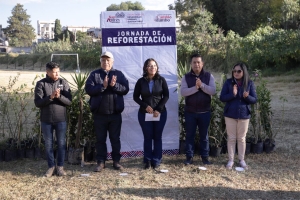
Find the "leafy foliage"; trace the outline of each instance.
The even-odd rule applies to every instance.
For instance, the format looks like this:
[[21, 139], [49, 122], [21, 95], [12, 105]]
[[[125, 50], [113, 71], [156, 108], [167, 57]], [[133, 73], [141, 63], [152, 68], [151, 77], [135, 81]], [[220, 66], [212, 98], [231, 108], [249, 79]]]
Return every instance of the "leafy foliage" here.
[[[33, 137], [30, 127], [24, 125], [29, 123], [29, 121], [32, 114], [35, 110], [35, 108], [29, 105], [32, 100], [34, 95], [33, 88], [30, 91], [26, 84], [22, 84], [16, 88], [16, 84], [20, 75], [18, 72], [18, 75], [14, 77], [9, 77], [9, 82], [7, 86], [0, 86], [0, 117], [1, 123], [0, 130], [4, 138], [6, 132], [11, 140], [16, 141], [16, 147], [20, 147], [21, 139], [28, 137]], [[34, 79], [33, 85], [35, 81]]]
[[[183, 97], [181, 97], [178, 106], [179, 106], [178, 108], [180, 131], [180, 140], [185, 140], [186, 132], [185, 125], [185, 121], [184, 110], [185, 104], [184, 102], [185, 98]], [[182, 64], [181, 62], [177, 67], [177, 71], [178, 77], [180, 80], [181, 82], [182, 77], [191, 70], [188, 64], [186, 63]], [[180, 87], [180, 83], [178, 86], [178, 89], [176, 89], [177, 91]], [[176, 92], [175, 90], [174, 92]]]
[[[101, 55], [101, 46], [99, 43], [91, 41], [90, 37], [85, 37], [87, 38], [81, 38], [78, 42], [74, 43], [71, 43], [67, 41], [64, 41], [60, 40], [56, 42], [51, 42], [41, 43], [35, 46], [33, 49], [34, 54], [43, 54], [47, 57], [50, 58], [51, 53], [73, 53], [75, 52], [79, 54], [79, 60], [80, 66], [84, 66], [86, 67], [81, 67], [81, 69], [93, 69], [100, 65], [99, 55]], [[63, 64], [67, 66], [74, 64], [67, 58], [65, 58], [58, 61], [61, 65]], [[43, 55], [39, 56], [43, 58]], [[1, 56], [0, 58], [0, 63], [1, 61]]]
[[[179, 63], [186, 63], [188, 58], [192, 53], [196, 52], [201, 54], [207, 61], [206, 57], [209, 53], [209, 52], [219, 48], [224, 39], [223, 33], [216, 25], [212, 24], [212, 14], [204, 9], [198, 9], [193, 11], [193, 19], [195, 24], [192, 25], [188, 24], [185, 25], [182, 32], [178, 33], [177, 37], [178, 57]], [[188, 17], [190, 16], [185, 16]]]
[[54, 35], [54, 40], [57, 41], [58, 41], [59, 37], [60, 36], [62, 31], [61, 28], [60, 20], [58, 19], [55, 20]]
[[233, 31], [244, 37], [256, 29], [268, 25], [277, 28], [293, 29], [296, 30], [299, 26], [299, 18], [300, 14], [299, 9], [300, 0], [236, 0], [232, 1], [224, 0], [175, 0], [174, 6], [169, 4], [169, 9], [176, 10], [177, 15], [180, 17], [180, 25], [187, 25], [192, 27], [195, 24], [194, 17], [195, 10], [200, 9], [198, 8], [206, 9], [213, 14], [213, 23], [216, 24], [223, 29], [226, 35], [229, 31]]
[[[299, 25], [300, 5], [300, 4], [299, 0], [283, 0], [283, 3], [281, 7], [282, 15], [282, 20], [285, 29], [288, 29], [288, 25], [294, 26], [292, 25], [295, 24]], [[295, 29], [296, 27], [296, 30], [298, 26], [297, 26], [293, 28]]]
[[85, 69], [93, 69], [99, 66], [100, 66], [100, 62], [99, 55], [101, 55], [102, 50], [101, 49], [101, 44], [92, 41], [87, 38], [87, 40], [81, 40], [76, 43], [72, 44], [72, 50], [73, 52], [77, 52], [79, 55], [79, 62], [81, 66], [85, 66]]
[[221, 81], [220, 83], [216, 83], [216, 94], [212, 96], [211, 107], [211, 116], [210, 123], [208, 131], [210, 144], [212, 146], [221, 147], [224, 139], [225, 138], [226, 128], [225, 120], [223, 115], [224, 109], [225, 104], [219, 99], [219, 93], [221, 90], [223, 85], [226, 80], [226, 75], [222, 73], [221, 77]]
[[252, 32], [247, 36], [241, 40], [240, 46], [241, 56], [241, 60], [247, 61], [250, 65], [254, 66], [259, 69], [263, 69], [267, 67], [274, 66], [279, 69], [288, 65], [291, 60], [298, 62], [300, 61], [299, 55], [300, 51], [299, 47], [300, 45], [300, 35], [299, 31], [278, 29], [274, 29], [269, 26], [262, 28], [258, 28], [257, 30]]
[[198, 33], [194, 33], [190, 32], [186, 33], [179, 33], [177, 39], [178, 62], [187, 62], [187, 58], [194, 52], [199, 52], [203, 55], [206, 67], [214, 68], [225, 72], [238, 60], [246, 62], [251, 66], [250, 70], [257, 69], [264, 70], [270, 68], [275, 69], [278, 71], [287, 71], [298, 67], [300, 60], [300, 31], [291, 30], [275, 29], [269, 26], [265, 26], [253, 31], [245, 37], [241, 37], [236, 33], [232, 31], [228, 32], [227, 36], [225, 37], [220, 34], [207, 34], [203, 37]]
[[[82, 132], [85, 131], [85, 137], [88, 135], [93, 134], [93, 129], [90, 127], [93, 127], [92, 120], [92, 115], [89, 108], [88, 103], [85, 99], [86, 94], [85, 91], [84, 86], [85, 88], [85, 83], [89, 75], [89, 73], [88, 72], [84, 73], [80, 73], [72, 75], [72, 78], [74, 82], [75, 83], [69, 82], [70, 85], [73, 90], [73, 98], [72, 105], [68, 108], [69, 118], [69, 126], [68, 133], [69, 139], [71, 143], [71, 146], [74, 146], [77, 150], [80, 146], [80, 141], [82, 138]], [[75, 136], [75, 141], [74, 139]]]
[[93, 41], [91, 36], [89, 36], [86, 32], [78, 31], [76, 33], [76, 41], [79, 42], [84, 41], [88, 42], [92, 42]]
[[8, 18], [8, 24], [9, 24], [5, 31], [10, 41], [10, 45], [19, 47], [22, 46], [32, 46], [32, 40], [35, 38], [34, 29], [30, 24], [29, 15], [28, 16], [25, 9], [24, 11], [23, 5], [22, 5], [18, 3], [12, 10], [12, 16]]
[[70, 42], [60, 40], [56, 42], [50, 42], [40, 43], [33, 48], [33, 53], [40, 54], [50, 53], [59, 52], [71, 52], [72, 48], [72, 44], [71, 46]]
[[249, 130], [248, 138], [252, 138], [251, 142], [256, 143], [263, 140], [267, 139], [271, 142], [273, 142], [278, 132], [281, 128], [283, 124], [284, 116], [284, 104], [287, 100], [281, 96], [283, 110], [281, 116], [280, 127], [278, 131], [274, 131], [272, 125], [273, 112], [271, 105], [272, 98], [270, 90], [267, 87], [267, 83], [262, 77], [260, 70], [254, 70], [252, 74], [252, 79], [257, 85], [256, 89], [257, 97], [257, 103], [251, 106], [251, 114]]
[[121, 4], [112, 4], [108, 7], [105, 9], [108, 11], [116, 11], [121, 10], [125, 11], [136, 10], [145, 10], [145, 9], [140, 2], [137, 1], [133, 3], [134, 2], [128, 1], [124, 2], [119, 3]]
[[274, 131], [272, 126], [273, 110], [272, 112], [271, 102], [272, 98], [271, 93], [269, 89], [267, 89], [267, 82], [261, 78], [259, 80], [259, 84], [256, 89], [257, 93], [257, 97], [258, 99], [256, 109], [258, 110], [253, 110], [257, 113], [256, 114], [252, 120], [253, 120], [255, 124], [254, 130], [255, 129], [257, 129], [258, 140], [268, 139], [270, 142], [274, 142], [274, 140], [278, 132], [281, 131], [282, 125], [283, 125], [285, 109], [284, 108], [284, 104], [287, 100], [285, 98], [281, 97], [283, 110], [282, 111], [280, 123], [278, 131]]

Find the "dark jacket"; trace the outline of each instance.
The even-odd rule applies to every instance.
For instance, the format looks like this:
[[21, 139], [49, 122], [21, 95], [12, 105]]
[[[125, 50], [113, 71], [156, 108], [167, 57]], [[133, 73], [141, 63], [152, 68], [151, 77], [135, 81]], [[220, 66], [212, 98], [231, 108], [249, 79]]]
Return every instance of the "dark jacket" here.
[[[118, 70], [112, 68], [108, 73], [101, 68], [92, 72], [89, 76], [86, 82], [85, 88], [86, 92], [90, 97], [90, 108], [93, 113], [104, 114], [108, 114], [121, 113], [124, 109], [124, 100], [123, 95], [127, 94], [129, 90], [129, 85], [128, 81], [122, 72]], [[113, 75], [117, 76], [116, 84], [112, 88], [110, 85], [110, 81]], [[108, 75], [109, 80], [107, 88], [105, 90], [103, 85], [103, 81], [106, 75]]]
[[166, 111], [166, 109], [165, 105], [169, 98], [169, 90], [165, 78], [158, 76], [157, 78], [153, 79], [154, 82], [152, 90], [152, 93], [150, 92], [149, 87], [149, 81], [144, 77], [140, 78], [137, 82], [134, 89], [133, 97], [134, 101], [140, 105], [140, 107], [139, 111], [145, 113], [146, 113], [146, 110], [147, 106], [153, 107], [151, 108], [161, 113], [162, 112]]
[[251, 115], [251, 108], [250, 104], [255, 104], [257, 101], [257, 97], [255, 87], [253, 81], [249, 81], [247, 91], [249, 91], [249, 94], [247, 98], [243, 98], [243, 93], [244, 91], [243, 86], [239, 87], [238, 88], [238, 92], [236, 96], [233, 95], [233, 86], [235, 83], [232, 78], [230, 78], [224, 83], [220, 96], [221, 101], [226, 103], [224, 110], [224, 116], [227, 117], [235, 119], [249, 119]]
[[[208, 94], [204, 92], [199, 88], [198, 92], [195, 93], [189, 96], [185, 96], [185, 111], [190, 112], [207, 112], [211, 110], [211, 96]], [[185, 78], [186, 82], [189, 88], [195, 86], [196, 77], [197, 78], [199, 78], [204, 84], [209, 85], [211, 74], [207, 72], [202, 69], [198, 77], [192, 70], [184, 76], [186, 77]]]
[[[40, 114], [40, 118], [41, 122], [49, 122], [47, 123], [62, 122], [67, 121], [66, 106], [67, 106], [71, 105], [72, 97], [70, 88], [66, 80], [60, 78], [56, 81], [47, 76], [43, 79], [37, 82], [34, 93], [35, 93], [34, 102], [36, 106], [36, 107], [40, 108], [41, 113]], [[60, 98], [49, 99], [53, 91], [58, 88], [62, 89], [61, 90], [60, 94], [61, 94]]]

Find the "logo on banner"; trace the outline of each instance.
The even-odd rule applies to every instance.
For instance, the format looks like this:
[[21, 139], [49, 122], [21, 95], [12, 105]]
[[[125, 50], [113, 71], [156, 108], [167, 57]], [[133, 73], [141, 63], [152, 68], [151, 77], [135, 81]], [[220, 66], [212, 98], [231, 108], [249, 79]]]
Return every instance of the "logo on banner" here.
[[172, 18], [171, 14], [158, 14], [154, 20], [156, 22], [170, 22], [171, 18]]
[[118, 11], [115, 15], [116, 16], [110, 16], [108, 17], [107, 22], [114, 23], [120, 23], [121, 22], [119, 18], [124, 18], [125, 16], [126, 15], [122, 12], [119, 13]]
[[117, 12], [115, 16], [118, 18], [124, 18], [125, 16], [125, 15], [122, 11], [121, 13]]
[[127, 17], [127, 21], [130, 25], [130, 23], [137, 24], [142, 24], [143, 22], [143, 18], [142, 14], [138, 13], [133, 13], [135, 14], [128, 14]]

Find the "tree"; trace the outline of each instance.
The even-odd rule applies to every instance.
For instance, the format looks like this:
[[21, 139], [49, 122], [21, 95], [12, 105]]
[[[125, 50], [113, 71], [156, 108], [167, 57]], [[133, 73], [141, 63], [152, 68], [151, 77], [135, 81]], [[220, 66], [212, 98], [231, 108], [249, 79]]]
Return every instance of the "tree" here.
[[108, 7], [105, 9], [108, 11], [116, 11], [121, 10], [125, 11], [136, 10], [145, 10], [145, 9], [140, 2], [137, 1], [133, 3], [130, 1], [125, 1], [127, 2], [122, 2], [118, 5], [119, 4], [112, 4]]
[[[195, 21], [195, 13], [197, 16], [198, 11], [202, 9], [202, 5], [200, 4], [199, 6], [198, 2], [196, 2], [193, 0], [178, 0], [174, 2], [175, 4], [175, 9], [176, 13], [179, 18], [179, 22], [181, 26], [181, 30], [184, 32], [187, 32], [192, 30], [196, 22]], [[173, 8], [171, 7], [169, 6], [169, 8]]]
[[230, 29], [242, 36], [246, 35], [252, 30], [254, 30], [262, 24], [267, 22], [267, 18], [262, 10], [268, 7], [269, 10], [270, 0], [213, 0], [209, 1], [204, 1], [207, 9], [214, 14], [213, 22], [217, 24], [224, 29], [226, 34]]
[[[179, 55], [181, 55], [178, 59], [180, 63], [185, 63], [188, 56], [196, 52], [201, 54], [205, 57], [211, 49], [217, 49], [218, 44], [223, 42], [223, 33], [221, 29], [216, 25], [212, 23], [213, 14], [208, 11], [202, 7], [198, 7], [189, 14], [186, 12], [184, 16], [180, 16], [183, 21], [182, 26], [182, 31], [177, 36], [177, 43]], [[184, 23], [184, 20], [188, 21], [188, 23]]]
[[61, 28], [60, 20], [58, 19], [55, 20], [54, 35], [54, 40], [57, 41], [58, 41], [60, 35], [62, 31]]
[[226, 1], [224, 0], [212, 0], [206, 3], [205, 3], [207, 10], [213, 13], [213, 22], [214, 24], [218, 24], [219, 27], [222, 27], [223, 30], [230, 30], [227, 28], [226, 11]]
[[7, 24], [8, 23], [9, 24], [6, 30], [6, 33], [10, 41], [11, 46], [30, 46], [32, 45], [32, 41], [35, 37], [34, 29], [30, 24], [30, 15], [27, 15], [26, 10], [23, 9], [23, 5], [22, 5], [18, 3], [12, 10], [12, 16], [8, 18]]
[[300, 0], [176, 0], [174, 4], [169, 4], [169, 9], [176, 10], [177, 17], [179, 15], [180, 22], [183, 27], [182, 30], [186, 29], [189, 31], [196, 24], [197, 12], [200, 8], [206, 9], [213, 14], [213, 23], [216, 24], [223, 29], [226, 35], [231, 30], [237, 33], [241, 36], [245, 36], [259, 27], [270, 26], [274, 28], [299, 29], [300, 23]]
[[82, 41], [86, 41], [87, 42], [92, 41], [92, 36], [88, 35], [86, 32], [78, 31], [76, 33], [76, 41], [81, 42]]
[[[290, 22], [291, 26], [296, 22], [297, 23], [296, 17], [298, 17], [299, 20], [300, 7], [299, 2], [299, 0], [283, 0], [283, 4], [281, 8], [282, 14], [282, 19], [284, 26], [285, 29], [288, 29], [288, 25]], [[296, 27], [297, 29], [297, 26]]]

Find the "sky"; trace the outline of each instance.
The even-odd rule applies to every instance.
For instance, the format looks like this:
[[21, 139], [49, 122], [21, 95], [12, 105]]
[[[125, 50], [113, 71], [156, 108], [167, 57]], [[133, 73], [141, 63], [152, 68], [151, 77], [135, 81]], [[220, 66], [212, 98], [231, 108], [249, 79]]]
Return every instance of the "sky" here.
[[[107, 10], [105, 9], [112, 4], [119, 4], [122, 2], [130, 1], [128, 0], [0, 0], [0, 23], [2, 26], [4, 28], [8, 26], [8, 17], [12, 16], [11, 10], [19, 3], [23, 5], [23, 8], [30, 17], [31, 24], [35, 30], [37, 27], [37, 21], [49, 21], [59, 19], [62, 26], [81, 26], [96, 27], [100, 27], [100, 13]], [[174, 3], [174, 0], [131, 0], [131, 2], [140, 2], [144, 6], [145, 10], [168, 10], [168, 5]]]

